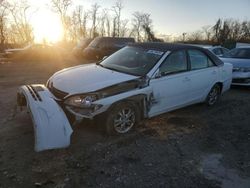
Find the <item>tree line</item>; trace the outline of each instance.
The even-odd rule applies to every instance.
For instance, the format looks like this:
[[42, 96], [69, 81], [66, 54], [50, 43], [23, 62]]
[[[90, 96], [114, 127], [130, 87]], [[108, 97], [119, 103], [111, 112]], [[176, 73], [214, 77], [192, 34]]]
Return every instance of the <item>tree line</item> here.
[[176, 40], [181, 41], [183, 41], [187, 43], [194, 43], [223, 45], [229, 42], [243, 42], [250, 43], [250, 21], [248, 20], [241, 21], [233, 19], [224, 19], [219, 18], [214, 25], [210, 26], [203, 26], [202, 29], [194, 32], [188, 33], [183, 33], [183, 35]]
[[[134, 37], [136, 40], [141, 42], [146, 41], [158, 41], [153, 32], [152, 25], [152, 21], [150, 14], [141, 12], [134, 12], [131, 19], [122, 19], [122, 13], [124, 6], [122, 0], [117, 0], [111, 8], [103, 8], [97, 3], [93, 4], [90, 9], [86, 9], [82, 6], [75, 6], [72, 0], [51, 0], [47, 6], [60, 17], [61, 22], [63, 29], [63, 42], [75, 42], [82, 38], [93, 38], [99, 36], [122, 37]], [[28, 14], [35, 14], [36, 10], [25, 0], [20, 1], [6, 0], [0, 0], [0, 44], [2, 49], [7, 44], [20, 44], [25, 45], [34, 41], [34, 35], [32, 25], [29, 23]]]
[[[74, 5], [73, 0], [50, 0], [50, 2], [47, 6], [60, 17], [61, 23], [63, 27], [63, 41], [74, 43], [83, 38], [93, 38], [99, 36], [122, 37], [134, 37], [138, 42], [153, 41], [164, 41], [164, 39], [157, 39], [153, 30], [153, 22], [150, 14], [137, 11], [133, 13], [131, 19], [122, 19], [124, 5], [122, 0], [117, 0], [109, 9], [103, 8], [97, 3], [93, 4], [89, 9], [79, 5]], [[16, 44], [25, 45], [34, 41], [34, 34], [32, 26], [28, 18], [30, 14], [35, 14], [37, 10], [33, 7], [25, 0], [18, 1], [8, 0], [0, 0], [0, 43], [1, 49], [5, 48], [7, 44]], [[250, 20], [241, 21], [232, 19], [223, 20], [219, 18], [213, 26], [204, 26], [201, 30], [189, 33], [184, 33], [173, 40], [190, 43], [222, 44], [228, 41], [233, 41], [250, 42]]]

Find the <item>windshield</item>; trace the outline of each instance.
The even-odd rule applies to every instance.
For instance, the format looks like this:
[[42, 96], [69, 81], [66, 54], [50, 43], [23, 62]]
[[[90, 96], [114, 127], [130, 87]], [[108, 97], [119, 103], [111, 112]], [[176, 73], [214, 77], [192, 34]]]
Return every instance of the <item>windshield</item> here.
[[100, 65], [106, 68], [120, 72], [138, 76], [143, 76], [147, 74], [154, 66], [157, 63], [164, 53], [164, 52], [139, 48], [133, 47], [126, 47], [118, 51], [101, 62]]
[[91, 43], [90, 41], [89, 47], [90, 47], [94, 48], [98, 46], [101, 40], [101, 38], [95, 38]]
[[230, 58], [239, 58], [246, 59], [250, 59], [250, 48], [236, 48], [232, 50], [225, 54], [223, 57]]

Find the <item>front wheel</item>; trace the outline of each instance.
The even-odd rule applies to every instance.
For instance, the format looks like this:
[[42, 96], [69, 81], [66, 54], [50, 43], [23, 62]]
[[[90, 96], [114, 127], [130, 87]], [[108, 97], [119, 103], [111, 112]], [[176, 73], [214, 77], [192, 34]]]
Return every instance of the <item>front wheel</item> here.
[[219, 85], [217, 84], [215, 85], [214, 85], [208, 94], [206, 101], [207, 105], [210, 106], [214, 105], [218, 100], [221, 94], [221, 89]]
[[124, 103], [122, 103], [118, 104], [109, 111], [108, 116], [106, 122], [106, 130], [109, 135], [120, 134], [124, 134], [128, 132], [132, 129], [134, 128], [138, 121], [138, 113], [136, 108], [132, 103], [128, 102]]

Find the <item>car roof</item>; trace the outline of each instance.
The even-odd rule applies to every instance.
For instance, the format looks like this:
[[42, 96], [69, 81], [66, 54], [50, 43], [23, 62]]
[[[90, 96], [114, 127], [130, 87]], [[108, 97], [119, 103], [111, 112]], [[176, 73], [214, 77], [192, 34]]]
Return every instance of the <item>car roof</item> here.
[[132, 43], [127, 46], [137, 47], [145, 49], [151, 49], [165, 52], [170, 51], [178, 50], [183, 49], [195, 49], [204, 50], [204, 48], [197, 46], [184, 44], [178, 43], [172, 43], [156, 42], [148, 42], [144, 43]]
[[134, 38], [128, 37], [97, 37], [93, 40], [102, 41], [130, 41], [134, 42]]
[[155, 50], [163, 52], [179, 50], [194, 49], [201, 51], [208, 55], [216, 64], [217, 65], [222, 65], [223, 63], [219, 58], [207, 49], [201, 47], [190, 45], [179, 43], [173, 43], [155, 42], [147, 42], [145, 43], [132, 43], [128, 44], [128, 46], [141, 48], [147, 50]]

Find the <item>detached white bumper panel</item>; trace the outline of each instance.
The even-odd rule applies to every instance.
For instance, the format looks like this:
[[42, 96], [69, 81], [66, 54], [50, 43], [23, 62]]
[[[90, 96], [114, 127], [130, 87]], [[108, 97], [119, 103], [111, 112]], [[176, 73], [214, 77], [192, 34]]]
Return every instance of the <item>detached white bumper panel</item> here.
[[53, 98], [53, 96], [47, 88], [43, 85], [26, 85], [20, 87], [18, 91], [18, 97], [25, 97], [28, 109], [30, 111], [34, 127], [35, 135], [35, 151], [41, 151], [50, 149], [63, 148], [70, 146], [70, 137], [73, 131], [65, 114], [61, 107], [57, 103]]

